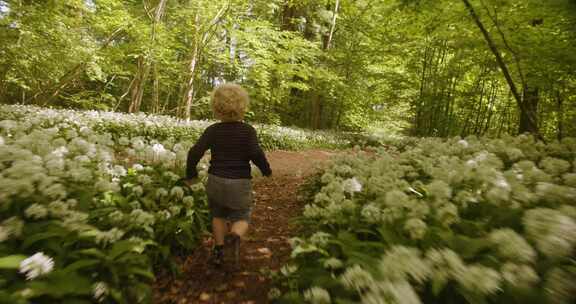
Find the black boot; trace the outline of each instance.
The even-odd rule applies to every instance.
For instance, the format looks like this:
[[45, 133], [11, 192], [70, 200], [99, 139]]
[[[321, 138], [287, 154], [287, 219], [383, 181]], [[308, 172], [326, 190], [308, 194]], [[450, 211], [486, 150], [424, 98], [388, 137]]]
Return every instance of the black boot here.
[[226, 253], [229, 258], [228, 260], [229, 260], [235, 268], [239, 267], [240, 247], [240, 240], [241, 242], [240, 236], [234, 233], [230, 233], [225, 236], [224, 242], [226, 247]]
[[225, 247], [222, 245], [216, 245], [213, 249], [209, 261], [210, 264], [216, 267], [218, 267], [222, 266], [224, 257], [223, 247]]

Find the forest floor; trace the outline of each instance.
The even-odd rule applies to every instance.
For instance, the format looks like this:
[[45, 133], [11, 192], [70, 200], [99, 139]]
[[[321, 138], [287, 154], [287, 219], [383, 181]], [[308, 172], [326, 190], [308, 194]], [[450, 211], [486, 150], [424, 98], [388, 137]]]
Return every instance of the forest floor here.
[[268, 303], [267, 295], [271, 286], [267, 273], [281, 268], [290, 257], [291, 250], [288, 240], [297, 235], [297, 229], [290, 220], [299, 215], [303, 206], [298, 199], [298, 190], [307, 177], [336, 153], [318, 150], [298, 151], [300, 152], [275, 151], [266, 153], [274, 174], [271, 178], [262, 177], [254, 179], [253, 186], [255, 192], [251, 226], [248, 234], [242, 242], [241, 249], [240, 268], [235, 270], [225, 266], [221, 269], [212, 268], [207, 262], [212, 246], [212, 238], [207, 236], [200, 247], [190, 255], [178, 261], [183, 272], [182, 276], [177, 278], [167, 275], [158, 275], [154, 288], [154, 303], [168, 304], [203, 303], [228, 303], [251, 304]]

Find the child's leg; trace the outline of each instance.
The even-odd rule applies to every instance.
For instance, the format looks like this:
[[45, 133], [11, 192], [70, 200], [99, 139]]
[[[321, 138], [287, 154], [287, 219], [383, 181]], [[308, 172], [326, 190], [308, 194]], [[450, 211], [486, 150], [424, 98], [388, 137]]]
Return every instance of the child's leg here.
[[235, 221], [232, 225], [231, 229], [230, 229], [232, 233], [234, 233], [242, 238], [247, 232], [249, 227], [249, 223], [245, 220], [238, 220], [240, 221]]
[[224, 245], [224, 237], [227, 233], [227, 229], [226, 220], [222, 218], [214, 217], [212, 220], [212, 226], [213, 234], [215, 242], [215, 245], [218, 246]]

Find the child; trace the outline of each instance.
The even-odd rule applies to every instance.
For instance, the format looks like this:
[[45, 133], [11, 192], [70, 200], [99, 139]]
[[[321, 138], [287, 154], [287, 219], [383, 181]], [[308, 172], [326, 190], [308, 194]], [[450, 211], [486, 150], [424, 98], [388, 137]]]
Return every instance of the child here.
[[[207, 149], [211, 149], [211, 157], [208, 180], [206, 187], [210, 212], [212, 217], [212, 226], [215, 243], [211, 259], [212, 264], [219, 267], [223, 262], [223, 255], [224, 243], [233, 254], [234, 264], [238, 266], [240, 241], [249, 228], [252, 204], [251, 168], [250, 160], [258, 167], [265, 177], [272, 174], [269, 164], [264, 153], [259, 145], [255, 129], [249, 124], [242, 122], [249, 100], [247, 92], [237, 84], [224, 84], [215, 88], [211, 96], [211, 105], [216, 118], [222, 121], [210, 126], [206, 129], [194, 146], [190, 149], [187, 160], [187, 181], [189, 185], [197, 175], [196, 166]], [[232, 224], [228, 233], [227, 220]]]

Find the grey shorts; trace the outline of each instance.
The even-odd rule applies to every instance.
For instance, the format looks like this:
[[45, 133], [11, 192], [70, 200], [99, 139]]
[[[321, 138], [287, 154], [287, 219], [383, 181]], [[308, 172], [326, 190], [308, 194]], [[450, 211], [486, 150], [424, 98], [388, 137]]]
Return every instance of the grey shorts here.
[[253, 200], [251, 179], [234, 179], [224, 178], [209, 174], [206, 189], [210, 212], [213, 217], [226, 219], [233, 222], [243, 220], [250, 222], [251, 212], [253, 204]]

